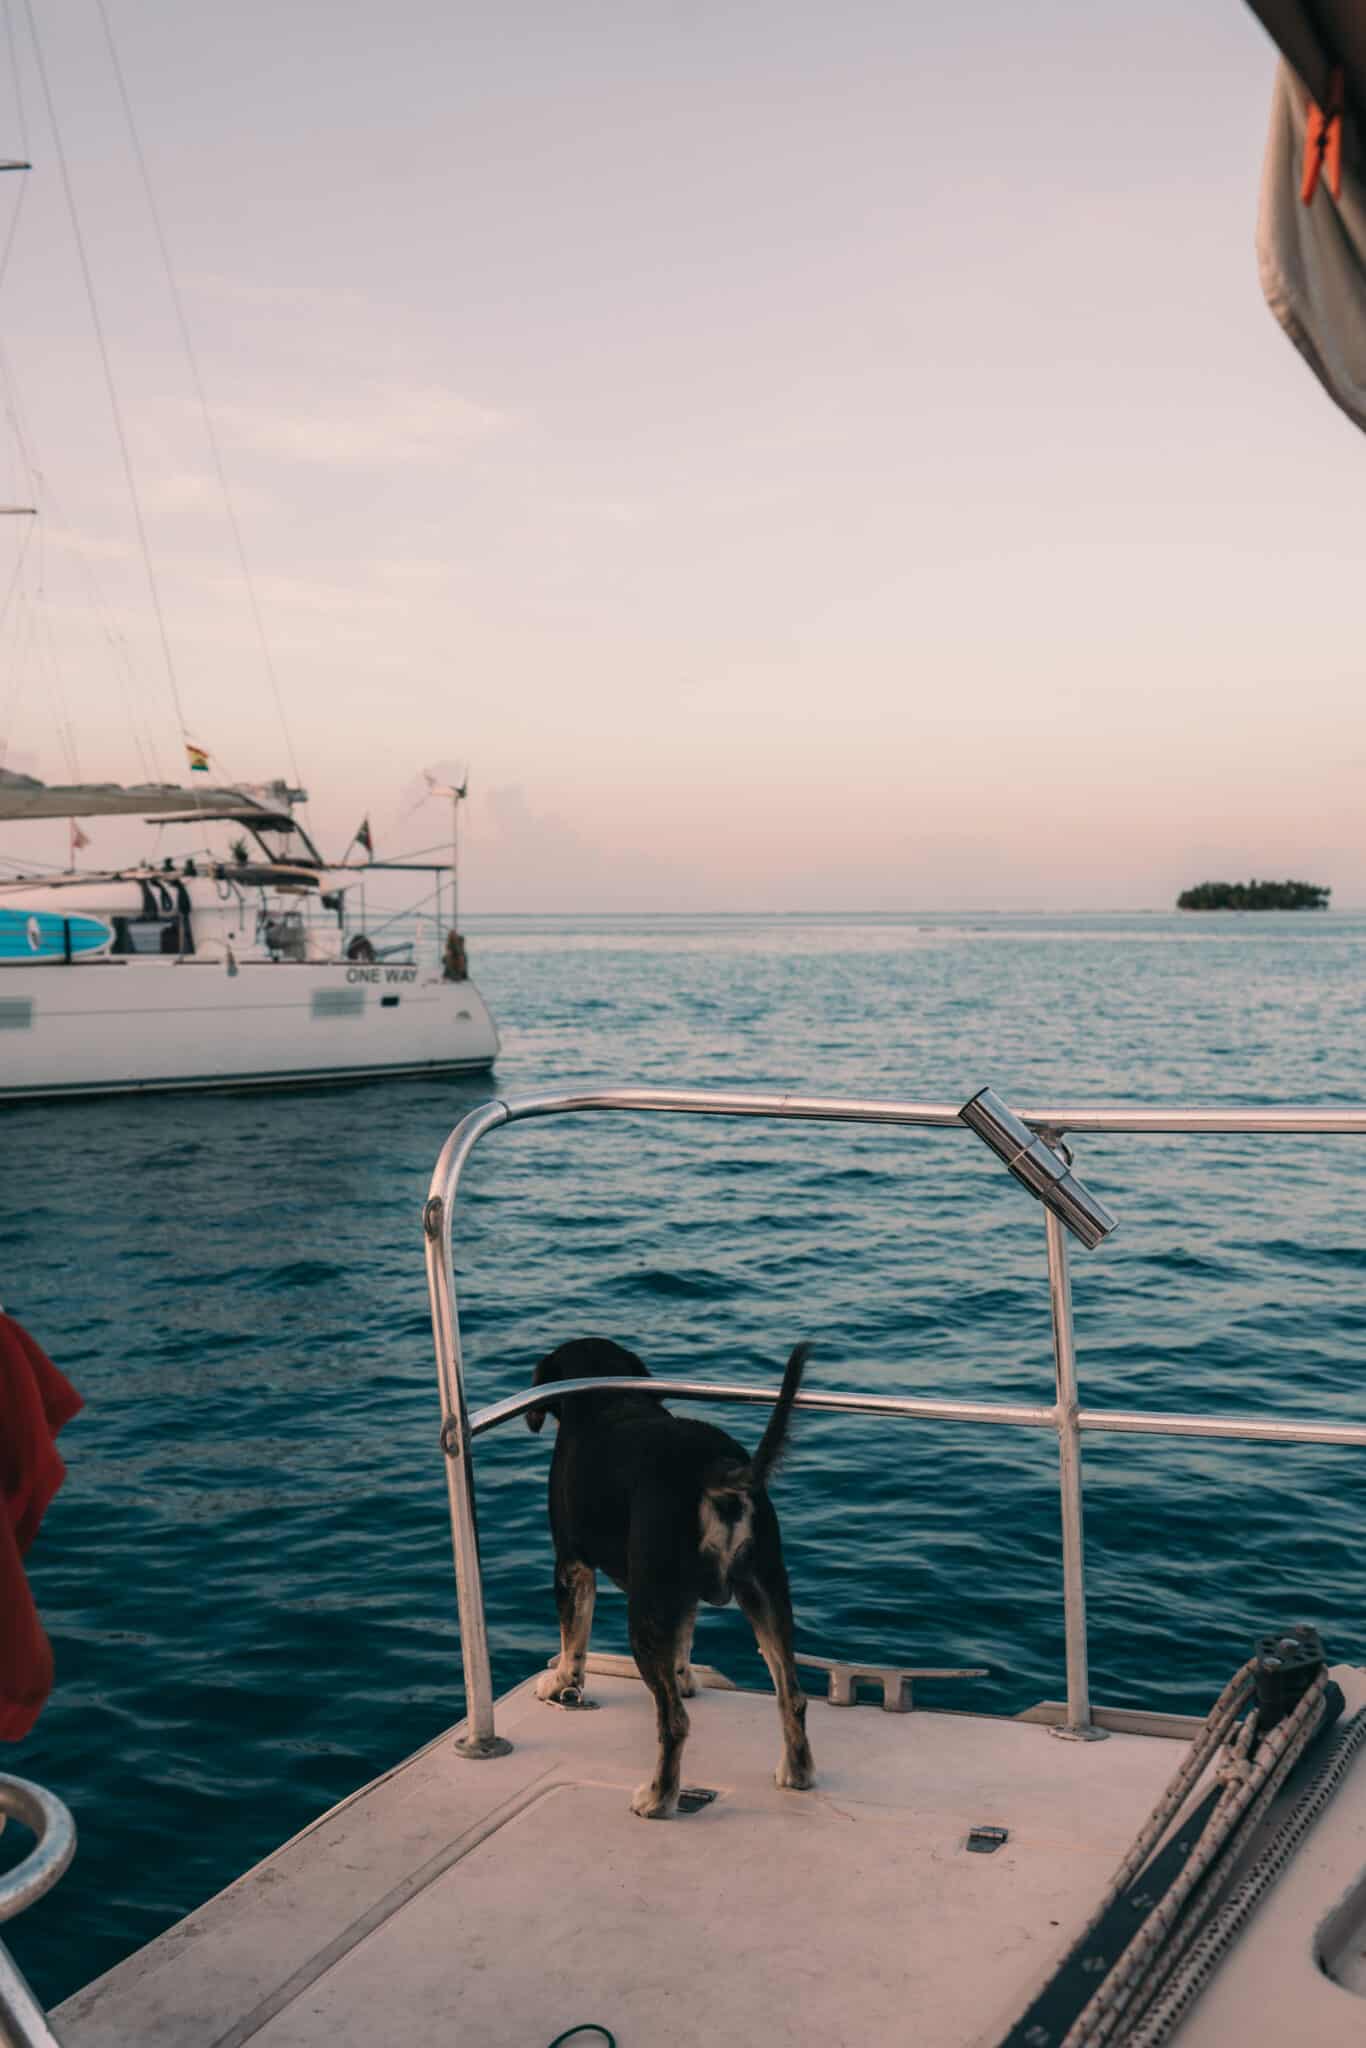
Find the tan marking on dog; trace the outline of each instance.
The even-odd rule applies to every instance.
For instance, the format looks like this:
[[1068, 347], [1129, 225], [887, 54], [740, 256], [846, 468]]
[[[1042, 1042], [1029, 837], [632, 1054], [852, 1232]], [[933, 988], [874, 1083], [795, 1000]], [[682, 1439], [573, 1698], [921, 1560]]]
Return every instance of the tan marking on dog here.
[[815, 1783], [815, 1773], [805, 1729], [806, 1700], [794, 1666], [787, 1659], [782, 1642], [764, 1601], [746, 1603], [742, 1598], [742, 1604], [754, 1629], [758, 1647], [773, 1681], [778, 1700], [783, 1739], [783, 1757], [775, 1772], [775, 1783], [780, 1789], [809, 1790]]
[[[738, 1488], [703, 1493], [699, 1504], [700, 1550], [713, 1559], [719, 1583], [724, 1585], [729, 1581], [735, 1560], [752, 1537], [753, 1523], [753, 1504], [749, 1496]], [[722, 1500], [741, 1503], [739, 1512], [732, 1521], [720, 1512], [717, 1503]]]
[[631, 1811], [638, 1817], [654, 1820], [672, 1818], [676, 1811], [678, 1802], [677, 1790], [671, 1795], [663, 1794], [654, 1780], [645, 1782], [636, 1788], [631, 1801]]
[[694, 1611], [685, 1628], [681, 1647], [675, 1668], [680, 1694], [686, 1699], [694, 1697], [698, 1689], [697, 1679], [691, 1663], [692, 1649], [696, 1618]]
[[566, 1577], [571, 1584], [573, 1600], [572, 1616], [566, 1625], [562, 1625], [560, 1654], [555, 1664], [537, 1678], [534, 1688], [535, 1696], [542, 1701], [554, 1700], [569, 1687], [582, 1691], [585, 1661], [590, 1637], [596, 1597], [596, 1573], [584, 1564], [566, 1567]]

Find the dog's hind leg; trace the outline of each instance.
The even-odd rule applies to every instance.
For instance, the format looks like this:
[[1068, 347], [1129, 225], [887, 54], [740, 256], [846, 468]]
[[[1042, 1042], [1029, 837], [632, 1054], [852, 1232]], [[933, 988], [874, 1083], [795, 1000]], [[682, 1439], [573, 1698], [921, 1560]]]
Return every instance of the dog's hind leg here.
[[536, 1695], [540, 1700], [555, 1701], [568, 1691], [579, 1696], [571, 1704], [581, 1704], [585, 1659], [591, 1631], [596, 1595], [596, 1573], [592, 1567], [578, 1561], [563, 1560], [556, 1562], [555, 1591], [561, 1631], [561, 1649], [558, 1663], [540, 1675], [535, 1684]]
[[697, 1690], [697, 1681], [691, 1662], [696, 1613], [695, 1606], [685, 1620], [676, 1670], [678, 1688], [683, 1698], [692, 1698]]
[[679, 1668], [688, 1644], [690, 1618], [686, 1611], [663, 1615], [656, 1609], [646, 1613], [633, 1598], [628, 1616], [632, 1652], [642, 1677], [654, 1697], [657, 1721], [658, 1751], [654, 1777], [636, 1788], [630, 1808], [639, 1818], [667, 1819], [677, 1810], [682, 1754], [690, 1726], [679, 1682]]
[[793, 1657], [793, 1616], [785, 1572], [779, 1560], [775, 1571], [771, 1562], [761, 1576], [752, 1570], [737, 1576], [733, 1583], [736, 1600], [754, 1630], [757, 1645], [770, 1671], [778, 1698], [784, 1745], [783, 1758], [774, 1776], [779, 1788], [805, 1790], [814, 1784], [814, 1768], [805, 1730], [807, 1702], [799, 1681]]

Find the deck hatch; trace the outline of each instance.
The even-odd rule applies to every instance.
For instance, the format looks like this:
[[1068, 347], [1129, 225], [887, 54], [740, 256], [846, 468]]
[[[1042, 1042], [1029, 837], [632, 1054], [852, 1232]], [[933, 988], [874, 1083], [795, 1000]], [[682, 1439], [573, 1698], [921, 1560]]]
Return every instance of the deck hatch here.
[[349, 1017], [362, 1015], [365, 1007], [365, 990], [359, 986], [334, 989], [321, 989], [313, 992], [311, 1000], [311, 1013], [314, 1018]]
[[0, 1030], [26, 1030], [33, 1026], [33, 998], [7, 998], [0, 998]]
[[1009, 1840], [1009, 1829], [998, 1825], [981, 1824], [970, 1829], [965, 1845], [968, 1853], [991, 1854], [998, 1850]]

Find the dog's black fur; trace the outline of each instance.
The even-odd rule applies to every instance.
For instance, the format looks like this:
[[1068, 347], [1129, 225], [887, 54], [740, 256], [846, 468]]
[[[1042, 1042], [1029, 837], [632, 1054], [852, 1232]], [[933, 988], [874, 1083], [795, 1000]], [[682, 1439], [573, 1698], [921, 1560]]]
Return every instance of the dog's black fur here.
[[[765, 1484], [782, 1451], [809, 1347], [801, 1344], [792, 1353], [767, 1429], [753, 1458], [738, 1441], [713, 1425], [672, 1415], [651, 1392], [605, 1389], [529, 1408], [527, 1426], [538, 1431], [551, 1413], [560, 1425], [549, 1481], [549, 1511], [556, 1556], [555, 1590], [561, 1628], [561, 1657], [536, 1685], [541, 1699], [580, 1698], [599, 1568], [627, 1592], [630, 1641], [636, 1663], [656, 1702], [659, 1750], [654, 1779], [636, 1789], [631, 1809], [643, 1818], [668, 1818], [676, 1809], [688, 1717], [681, 1701], [695, 1690], [689, 1660], [698, 1600], [724, 1606], [733, 1595], [750, 1622], [778, 1694], [785, 1746], [776, 1783], [794, 1789], [809, 1789], [814, 1777], [805, 1731], [806, 1704], [793, 1661], [793, 1617], [777, 1519]], [[648, 1378], [648, 1369], [634, 1353], [607, 1339], [584, 1339], [562, 1345], [536, 1365], [534, 1385], [590, 1378]]]

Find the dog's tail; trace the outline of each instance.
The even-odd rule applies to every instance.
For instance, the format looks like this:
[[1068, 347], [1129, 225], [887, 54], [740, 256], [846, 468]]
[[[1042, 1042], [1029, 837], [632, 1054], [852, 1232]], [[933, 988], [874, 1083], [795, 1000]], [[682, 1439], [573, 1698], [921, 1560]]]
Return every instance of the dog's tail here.
[[784, 1453], [793, 1404], [800, 1387], [811, 1346], [803, 1341], [794, 1348], [787, 1363], [779, 1396], [774, 1405], [769, 1422], [751, 1463], [752, 1480], [755, 1485], [764, 1486]]
[[725, 1606], [731, 1597], [734, 1573], [753, 1540], [755, 1490], [763, 1487], [784, 1450], [791, 1411], [811, 1347], [803, 1342], [793, 1351], [767, 1428], [752, 1461], [744, 1462], [731, 1458], [720, 1459], [705, 1473], [699, 1511], [701, 1596], [712, 1605]]

